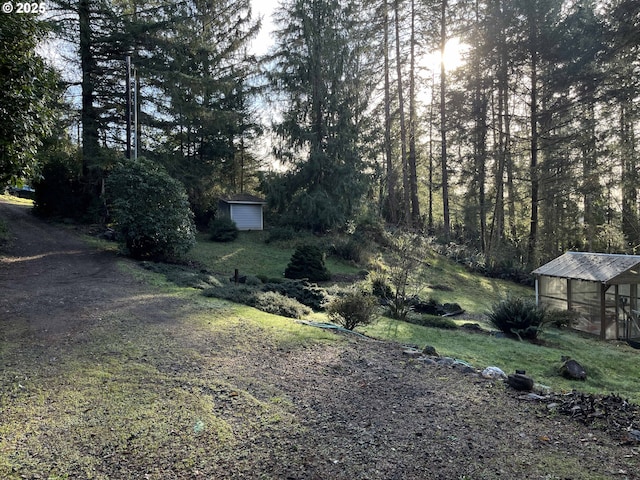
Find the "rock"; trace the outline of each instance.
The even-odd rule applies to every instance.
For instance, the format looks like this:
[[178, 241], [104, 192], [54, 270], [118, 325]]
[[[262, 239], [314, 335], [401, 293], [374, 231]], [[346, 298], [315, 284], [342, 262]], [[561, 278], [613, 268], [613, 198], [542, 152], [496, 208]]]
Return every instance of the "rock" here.
[[427, 365], [436, 365], [437, 363], [434, 359], [426, 357], [423, 357], [418, 360], [420, 360]]
[[454, 359], [450, 357], [441, 357], [437, 362], [438, 365], [447, 366], [451, 366], [455, 363], [455, 359]]
[[507, 379], [507, 377], [506, 373], [499, 368], [494, 366], [489, 366], [483, 370], [481, 374], [484, 378], [495, 379]]
[[436, 350], [435, 347], [429, 345], [425, 346], [421, 354], [433, 357], [439, 357], [439, 355]]
[[640, 443], [640, 431], [638, 430], [633, 429], [629, 429], [626, 433], [625, 437], [623, 439], [624, 443], [629, 444], [636, 444]]
[[587, 376], [585, 369], [576, 361], [572, 359], [567, 359], [560, 368], [560, 372], [563, 377], [573, 380], [586, 380]]
[[420, 350], [413, 348], [407, 348], [402, 351], [403, 355], [408, 356], [412, 358], [416, 358], [422, 356], [422, 352]]
[[534, 382], [532, 378], [524, 374], [517, 373], [515, 374], [508, 375], [507, 381], [508, 385], [516, 390], [523, 391], [531, 391], [533, 388]]

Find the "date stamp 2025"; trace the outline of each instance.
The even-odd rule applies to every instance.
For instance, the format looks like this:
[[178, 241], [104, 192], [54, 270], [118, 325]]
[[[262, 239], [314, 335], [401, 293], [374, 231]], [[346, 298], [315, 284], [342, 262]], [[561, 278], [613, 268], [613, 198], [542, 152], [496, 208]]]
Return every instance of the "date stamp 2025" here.
[[15, 13], [18, 14], [41, 14], [45, 13], [46, 9], [46, 2], [19, 2], [7, 1], [2, 4], [2, 12], [5, 14]]

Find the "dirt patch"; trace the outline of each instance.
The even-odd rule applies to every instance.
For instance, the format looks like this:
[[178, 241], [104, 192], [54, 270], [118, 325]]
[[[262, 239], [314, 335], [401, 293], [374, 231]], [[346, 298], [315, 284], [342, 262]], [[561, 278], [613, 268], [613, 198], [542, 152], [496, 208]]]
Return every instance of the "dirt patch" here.
[[[4, 425], [0, 442], [0, 475], [9, 478], [152, 478], [395, 479], [563, 479], [640, 478], [638, 444], [629, 441], [628, 427], [638, 428], [637, 411], [625, 410], [624, 421], [584, 423], [582, 416], [601, 411], [581, 409], [579, 422], [545, 402], [526, 398], [499, 383], [449, 367], [428, 365], [404, 356], [399, 345], [354, 337], [325, 344], [309, 343], [290, 346], [270, 340], [264, 327], [245, 325], [235, 312], [215, 337], [202, 326], [177, 321], [186, 312], [200, 308], [225, 309], [225, 305], [197, 306], [137, 281], [119, 268], [117, 255], [92, 250], [69, 228], [60, 228], [33, 218], [27, 208], [0, 202], [0, 216], [9, 222], [14, 239], [0, 264], [0, 366], [3, 370], [0, 397]], [[567, 401], [567, 409], [590, 402]], [[100, 337], [117, 340], [98, 344]]]

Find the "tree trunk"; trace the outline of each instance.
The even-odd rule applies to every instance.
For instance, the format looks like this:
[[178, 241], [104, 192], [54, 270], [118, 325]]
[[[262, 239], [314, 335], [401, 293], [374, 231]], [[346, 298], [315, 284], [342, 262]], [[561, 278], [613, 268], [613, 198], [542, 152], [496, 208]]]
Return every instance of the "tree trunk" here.
[[90, 0], [80, 0], [78, 4], [79, 26], [79, 51], [81, 67], [81, 96], [82, 154], [82, 175], [87, 179], [92, 161], [95, 161], [99, 148], [97, 114], [94, 105], [94, 80], [96, 64], [92, 51], [90, 13]]
[[384, 0], [384, 16], [383, 20], [384, 36], [383, 42], [384, 58], [384, 108], [385, 122], [384, 143], [386, 167], [388, 220], [395, 225], [398, 221], [398, 211], [396, 187], [397, 179], [397, 174], [393, 164], [392, 154], [391, 131], [391, 106], [390, 83], [389, 41], [389, 26], [388, 3]]
[[530, 198], [531, 204], [530, 227], [528, 241], [527, 262], [530, 267], [535, 267], [537, 259], [536, 257], [538, 229], [538, 200], [539, 190], [538, 167], [538, 130], [537, 126], [538, 118], [537, 105], [538, 99], [537, 80], [538, 66], [537, 33], [534, 16], [531, 12], [528, 19], [529, 27], [529, 42], [531, 86], [530, 97], [530, 166], [531, 188]]
[[415, 0], [411, 0], [411, 17], [410, 60], [409, 109], [409, 156], [408, 161], [409, 165], [411, 208], [411, 225], [415, 227], [420, 227], [420, 208], [418, 194], [416, 147], [416, 118], [415, 95], [415, 45], [416, 41], [415, 36]]
[[395, 0], [394, 4], [395, 10], [395, 28], [396, 50], [396, 65], [397, 73], [398, 93], [400, 124], [400, 136], [402, 164], [403, 186], [403, 216], [405, 225], [410, 223], [410, 189], [407, 154], [406, 129], [404, 109], [404, 99], [402, 78], [400, 38], [400, 24], [399, 19], [400, 13], [399, 4], [399, 0]]
[[443, 219], [443, 232], [446, 238], [450, 236], [450, 217], [449, 204], [448, 181], [447, 148], [447, 140], [446, 133], [447, 129], [446, 122], [446, 73], [444, 61], [444, 53], [447, 39], [446, 34], [446, 20], [447, 0], [442, 0], [441, 11], [441, 56], [442, 54], [440, 69], [440, 103], [441, 137], [441, 156], [442, 178]]

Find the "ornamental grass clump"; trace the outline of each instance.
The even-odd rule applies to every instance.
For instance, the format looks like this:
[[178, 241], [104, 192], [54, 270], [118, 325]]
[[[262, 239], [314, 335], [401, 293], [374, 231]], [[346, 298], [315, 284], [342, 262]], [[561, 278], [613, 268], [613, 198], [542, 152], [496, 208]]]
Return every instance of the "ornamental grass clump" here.
[[535, 340], [542, 329], [545, 319], [545, 311], [532, 300], [515, 297], [509, 297], [493, 305], [492, 309], [488, 314], [489, 319], [492, 324], [501, 331], [510, 336], [514, 336], [521, 340]]

